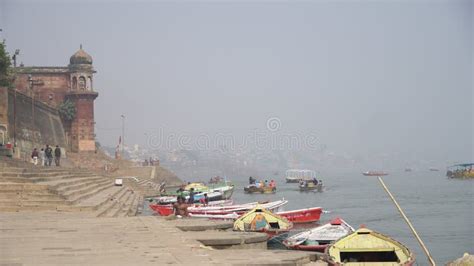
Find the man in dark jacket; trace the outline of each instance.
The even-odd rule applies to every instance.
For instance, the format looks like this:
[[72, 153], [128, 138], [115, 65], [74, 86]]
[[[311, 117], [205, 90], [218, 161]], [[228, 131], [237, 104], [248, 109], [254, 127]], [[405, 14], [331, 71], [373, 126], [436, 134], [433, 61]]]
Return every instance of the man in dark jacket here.
[[46, 164], [47, 166], [51, 166], [52, 161], [53, 157], [53, 152], [52, 148], [48, 145], [46, 145], [45, 153], [46, 159]]
[[61, 150], [57, 144], [56, 147], [54, 151], [55, 155], [55, 162], [56, 166], [60, 166]]

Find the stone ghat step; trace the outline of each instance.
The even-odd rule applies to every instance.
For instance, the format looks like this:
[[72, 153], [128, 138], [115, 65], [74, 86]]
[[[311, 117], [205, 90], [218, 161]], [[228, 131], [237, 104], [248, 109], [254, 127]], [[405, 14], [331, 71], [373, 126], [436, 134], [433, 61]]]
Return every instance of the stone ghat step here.
[[0, 206], [8, 207], [9, 206], [26, 206], [30, 207], [39, 206], [53, 206], [55, 207], [59, 205], [64, 205], [65, 201], [61, 199], [41, 200], [25, 200], [5, 199], [0, 199]]
[[104, 203], [100, 206], [95, 213], [95, 216], [100, 217], [108, 217], [113, 210], [117, 209], [120, 202], [122, 202], [125, 196], [128, 195], [128, 189], [124, 187], [123, 187], [119, 190], [113, 195], [106, 199]]
[[47, 185], [52, 189], [58, 190], [62, 190], [64, 188], [72, 186], [78, 184], [82, 184], [86, 182], [93, 181], [91, 180], [100, 181], [106, 179], [106, 177], [96, 176], [92, 176], [88, 177], [80, 177], [64, 179], [52, 180], [38, 182], [39, 184], [43, 184]]
[[73, 204], [77, 204], [84, 200], [89, 198], [109, 188], [114, 187], [114, 185], [111, 181], [111, 183], [106, 183], [84, 189], [81, 189], [79, 193], [74, 193], [74, 196], [61, 195], [66, 197], [68, 201], [69, 201]]
[[136, 215], [137, 206], [138, 198], [139, 200], [139, 195], [135, 193], [130, 193], [130, 194], [126, 202], [125, 202], [121, 205], [121, 209], [112, 216], [115, 217], [121, 217], [132, 216]]
[[61, 184], [61, 183], [55, 186], [51, 186], [50, 188], [57, 193], [61, 194], [65, 194], [69, 192], [70, 191], [75, 191], [84, 188], [103, 183], [108, 182], [113, 182], [113, 181], [107, 178], [95, 178], [93, 179], [86, 179], [80, 180], [83, 182], [80, 182], [76, 181], [75, 183], [71, 184]]
[[0, 193], [3, 192], [25, 191], [45, 190], [48, 190], [48, 186], [46, 185], [39, 184], [23, 183], [5, 182], [1, 182], [0, 185]]
[[60, 198], [58, 195], [52, 194], [46, 191], [47, 192], [37, 193], [32, 193], [34, 194], [29, 193], [23, 194], [24, 193], [12, 192], [1, 192], [0, 195], [0, 200], [3, 199], [26, 200], [30, 200], [28, 201], [35, 200], [53, 200], [51, 199], [59, 200], [63, 200], [64, 202], [64, 199]]
[[[115, 186], [109, 186], [99, 192], [101, 193], [96, 193], [85, 199], [77, 203], [71, 210], [86, 210], [93, 211], [104, 210], [108, 204], [122, 192], [122, 190], [126, 189], [125, 187]], [[98, 213], [96, 211], [95, 215], [96, 217]]]
[[31, 173], [24, 173], [4, 172], [0, 172], [0, 177], [12, 177], [33, 178], [48, 178], [52, 179], [57, 178], [64, 178], [76, 176], [76, 177], [83, 176], [90, 176], [95, 174], [89, 173], [74, 173], [68, 172], [48, 173], [35, 173], [37, 172]]
[[13, 205], [7, 206], [1, 206], [0, 204], [0, 212], [24, 212], [45, 211], [60, 211], [69, 208], [65, 205], [55, 205], [57, 206], [52, 205], [32, 206], [11, 206]]
[[68, 199], [76, 197], [76, 196], [86, 194], [92, 191], [94, 191], [105, 186], [111, 186], [114, 184], [113, 181], [109, 180], [103, 180], [99, 182], [88, 183], [86, 186], [64, 191], [52, 190], [54, 192], [59, 194]]

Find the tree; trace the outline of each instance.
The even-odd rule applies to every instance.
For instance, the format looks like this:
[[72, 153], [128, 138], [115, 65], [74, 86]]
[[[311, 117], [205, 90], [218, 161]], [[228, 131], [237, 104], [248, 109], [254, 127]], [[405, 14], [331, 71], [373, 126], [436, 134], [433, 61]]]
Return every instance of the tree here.
[[11, 72], [11, 63], [10, 58], [8, 53], [5, 49], [5, 43], [3, 42], [1, 43], [0, 44], [0, 86], [9, 87], [12, 85]]
[[76, 109], [74, 103], [69, 100], [67, 100], [65, 101], [59, 105], [59, 112], [62, 118], [67, 121], [69, 122], [72, 121], [75, 117], [76, 113]]

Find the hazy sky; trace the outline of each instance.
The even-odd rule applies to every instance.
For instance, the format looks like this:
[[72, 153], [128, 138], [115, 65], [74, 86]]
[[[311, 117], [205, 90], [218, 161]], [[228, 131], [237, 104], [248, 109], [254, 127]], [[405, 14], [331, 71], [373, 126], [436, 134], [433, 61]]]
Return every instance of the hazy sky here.
[[144, 143], [145, 133], [150, 134], [156, 128], [165, 127], [168, 132], [198, 134], [213, 132], [228, 132], [239, 135], [257, 128], [265, 129], [268, 117], [278, 117], [284, 131], [310, 131], [317, 134], [319, 141], [334, 150], [360, 153], [379, 152], [406, 154], [429, 158], [472, 159], [473, 143], [473, 1], [336, 1], [274, 2], [270, 1], [184, 2], [102, 2], [4, 1], [0, 2], [0, 27], [10, 52], [17, 48], [21, 50], [20, 60], [26, 65], [67, 65], [70, 57], [82, 43], [85, 50], [94, 57], [95, 87], [99, 94], [96, 104], [97, 135], [100, 143], [115, 146], [120, 132], [121, 114], [125, 114], [127, 143]]

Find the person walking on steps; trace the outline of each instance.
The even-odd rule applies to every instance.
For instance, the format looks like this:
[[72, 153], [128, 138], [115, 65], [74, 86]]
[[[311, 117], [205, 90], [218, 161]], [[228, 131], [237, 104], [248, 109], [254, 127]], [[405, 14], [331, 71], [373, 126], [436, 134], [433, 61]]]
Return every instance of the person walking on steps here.
[[52, 148], [48, 145], [46, 145], [45, 153], [46, 159], [46, 164], [44, 165], [49, 166], [51, 166], [52, 161], [53, 157], [53, 152]]
[[58, 168], [60, 166], [61, 152], [61, 150], [57, 144], [56, 147], [54, 151], [55, 160], [55, 164]]
[[41, 148], [40, 152], [39, 153], [39, 157], [41, 161], [41, 164], [39, 165], [44, 166], [45, 166], [45, 153], [44, 148]]
[[31, 162], [35, 165], [37, 165], [38, 161], [38, 157], [39, 155], [37, 149], [38, 148], [34, 148], [34, 149], [31, 155]]

